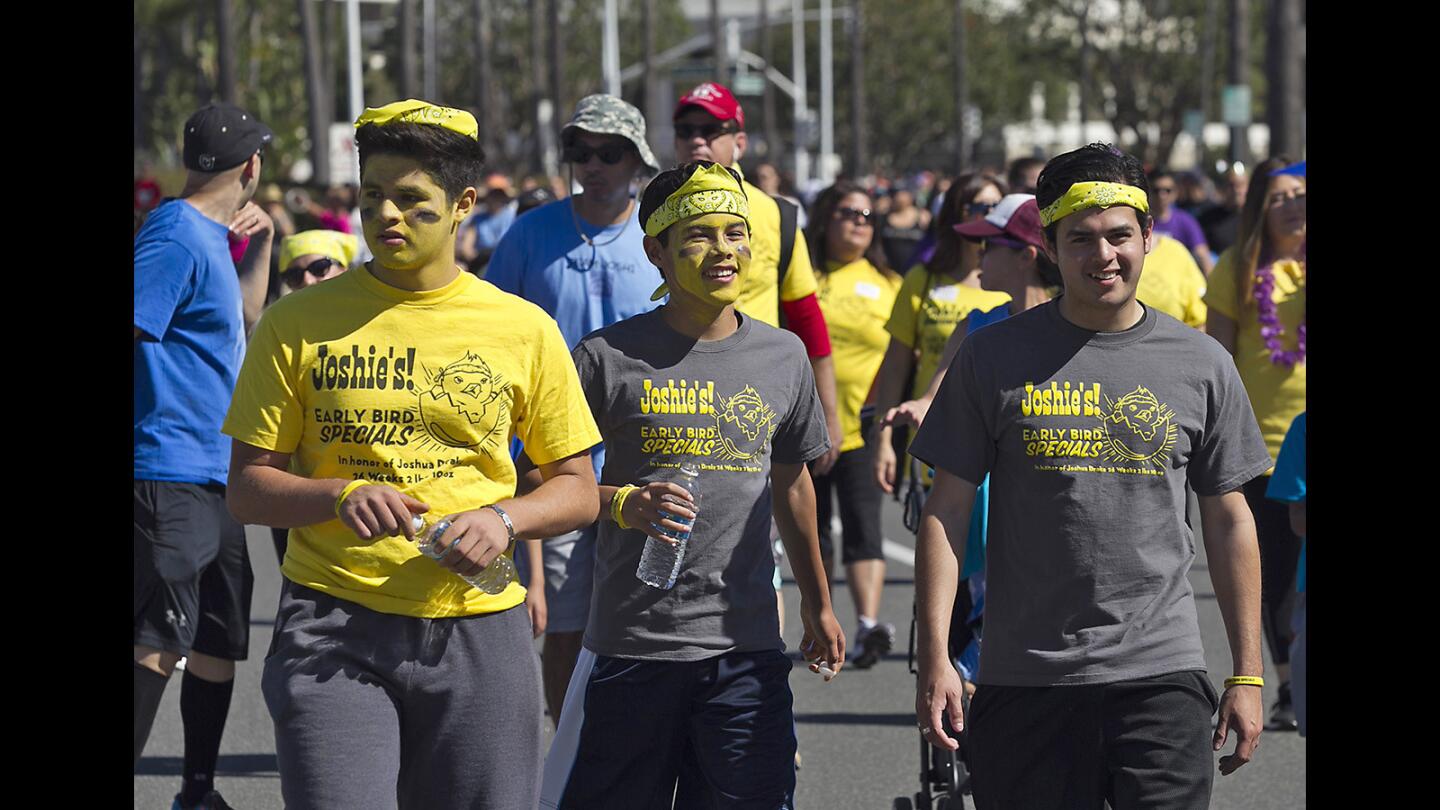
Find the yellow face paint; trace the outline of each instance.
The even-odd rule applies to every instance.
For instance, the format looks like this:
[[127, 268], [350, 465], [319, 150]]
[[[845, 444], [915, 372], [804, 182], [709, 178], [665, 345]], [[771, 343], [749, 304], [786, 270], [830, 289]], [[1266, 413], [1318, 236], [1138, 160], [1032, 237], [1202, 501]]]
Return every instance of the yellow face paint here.
[[669, 233], [667, 249], [673, 270], [673, 282], [670, 286], [671, 305], [708, 313], [733, 304], [738, 300], [751, 260], [748, 227], [745, 220], [733, 214], [715, 213], [694, 217], [674, 224]]
[[360, 209], [365, 241], [381, 266], [402, 272], [420, 270], [443, 255], [447, 245], [453, 247], [458, 224], [468, 212], [461, 212], [461, 200], [447, 201], [446, 193], [415, 160], [397, 155], [379, 154], [367, 159], [362, 180]]

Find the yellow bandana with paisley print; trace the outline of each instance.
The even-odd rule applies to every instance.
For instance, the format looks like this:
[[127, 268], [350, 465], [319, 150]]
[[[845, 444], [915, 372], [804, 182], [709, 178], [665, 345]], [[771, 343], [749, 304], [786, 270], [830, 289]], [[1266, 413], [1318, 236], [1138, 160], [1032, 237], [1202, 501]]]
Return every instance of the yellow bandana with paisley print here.
[[655, 237], [676, 222], [693, 217], [713, 213], [727, 213], [734, 214], [749, 222], [749, 210], [748, 201], [740, 184], [728, 170], [717, 163], [707, 167], [700, 167], [649, 216], [644, 226], [644, 231], [647, 236]]
[[1111, 182], [1092, 181], [1072, 184], [1065, 194], [1040, 211], [1041, 227], [1048, 227], [1063, 218], [1079, 211], [1095, 207], [1106, 208], [1118, 205], [1128, 205], [1143, 213], [1149, 213], [1148, 198], [1144, 191], [1134, 186]]
[[354, 123], [357, 129], [366, 124], [384, 125], [394, 123], [414, 123], [440, 126], [478, 141], [478, 123], [474, 115], [466, 111], [437, 105], [422, 100], [408, 99], [376, 108], [367, 108]]

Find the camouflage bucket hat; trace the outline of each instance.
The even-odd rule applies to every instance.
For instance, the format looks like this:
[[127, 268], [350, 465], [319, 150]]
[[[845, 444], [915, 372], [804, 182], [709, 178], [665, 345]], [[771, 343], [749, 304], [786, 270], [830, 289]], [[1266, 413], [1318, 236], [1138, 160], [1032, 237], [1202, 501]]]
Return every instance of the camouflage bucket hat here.
[[644, 164], [654, 172], [659, 172], [660, 167], [645, 138], [646, 123], [643, 116], [637, 108], [620, 98], [606, 94], [592, 94], [580, 100], [577, 104], [572, 118], [561, 130], [562, 141], [566, 140], [571, 129], [578, 129], [595, 134], [617, 135], [626, 138], [635, 146]]

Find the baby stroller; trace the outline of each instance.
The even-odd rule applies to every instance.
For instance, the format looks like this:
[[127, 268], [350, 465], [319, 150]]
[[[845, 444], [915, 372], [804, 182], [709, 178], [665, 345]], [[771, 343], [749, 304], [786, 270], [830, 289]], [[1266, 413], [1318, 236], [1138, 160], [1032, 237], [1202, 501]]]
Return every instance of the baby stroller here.
[[[970, 775], [967, 751], [967, 732], [954, 733], [947, 716], [943, 721], [945, 733], [960, 742], [959, 750], [953, 751], [932, 745], [916, 730], [919, 737], [920, 790], [911, 797], [897, 797], [892, 804], [892, 810], [963, 810], [966, 806], [964, 795], [970, 793]], [[973, 648], [972, 641], [978, 643], [981, 629], [981, 615], [972, 602], [970, 591], [963, 584], [958, 588], [947, 646], [952, 661], [962, 657], [962, 651]], [[923, 469], [912, 457], [910, 461], [909, 482], [905, 498], [904, 523], [913, 532], [918, 532], [920, 513], [926, 495], [921, 476]], [[912, 604], [912, 614], [907, 662], [910, 674], [918, 674], [916, 663], [916, 631], [918, 606]], [[962, 709], [967, 718], [970, 710], [969, 695], [962, 696]], [[961, 669], [962, 688], [966, 677]]]

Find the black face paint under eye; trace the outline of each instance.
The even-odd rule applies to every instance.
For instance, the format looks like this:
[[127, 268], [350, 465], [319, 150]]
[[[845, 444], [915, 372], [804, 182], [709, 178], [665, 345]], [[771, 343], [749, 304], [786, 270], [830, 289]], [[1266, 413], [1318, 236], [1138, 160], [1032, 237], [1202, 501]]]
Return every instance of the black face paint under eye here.
[[377, 209], [369, 207], [360, 207], [360, 215], [362, 220], [370, 220], [376, 218]]
[[427, 210], [421, 210], [414, 213], [416, 217], [419, 221], [429, 224], [439, 223], [443, 218], [439, 213]]

